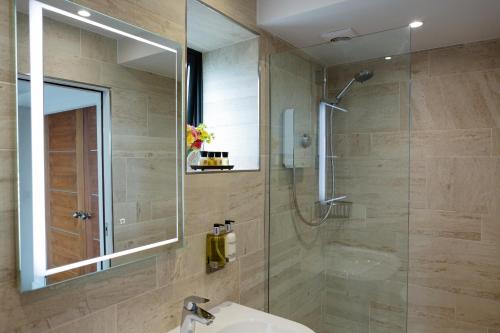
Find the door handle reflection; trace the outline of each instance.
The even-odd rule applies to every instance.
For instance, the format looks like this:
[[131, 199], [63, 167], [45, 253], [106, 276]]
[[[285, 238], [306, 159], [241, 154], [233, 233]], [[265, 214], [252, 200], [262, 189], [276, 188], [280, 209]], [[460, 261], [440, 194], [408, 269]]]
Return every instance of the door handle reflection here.
[[74, 217], [72, 218], [77, 218], [82, 220], [86, 220], [91, 218], [91, 213], [79, 211], [75, 211], [72, 216]]

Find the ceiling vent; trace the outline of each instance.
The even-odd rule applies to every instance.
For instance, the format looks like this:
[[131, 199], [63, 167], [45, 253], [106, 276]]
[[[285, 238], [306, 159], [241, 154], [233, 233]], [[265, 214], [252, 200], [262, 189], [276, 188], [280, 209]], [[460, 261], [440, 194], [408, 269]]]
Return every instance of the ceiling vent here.
[[348, 28], [346, 29], [338, 30], [321, 34], [321, 38], [325, 40], [326, 41], [348, 39], [358, 36], [358, 34], [352, 28]]

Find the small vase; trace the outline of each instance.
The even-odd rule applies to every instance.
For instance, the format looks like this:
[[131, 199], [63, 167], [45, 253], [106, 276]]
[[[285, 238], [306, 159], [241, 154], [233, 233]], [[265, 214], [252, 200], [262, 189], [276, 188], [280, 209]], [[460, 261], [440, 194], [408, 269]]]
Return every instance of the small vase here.
[[187, 170], [192, 171], [194, 171], [195, 170], [190, 167], [193, 165], [198, 165], [200, 158], [200, 150], [196, 149], [191, 149], [193, 150], [190, 150], [187, 156], [186, 161], [187, 166]]

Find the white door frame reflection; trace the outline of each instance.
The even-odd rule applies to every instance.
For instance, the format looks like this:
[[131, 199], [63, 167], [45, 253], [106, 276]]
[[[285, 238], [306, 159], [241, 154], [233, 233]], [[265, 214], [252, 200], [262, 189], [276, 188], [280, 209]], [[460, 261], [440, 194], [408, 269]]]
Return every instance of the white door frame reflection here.
[[[45, 178], [44, 129], [44, 112], [43, 108], [44, 102], [43, 89], [44, 81], [43, 58], [43, 11], [47, 10], [91, 25], [174, 53], [178, 62], [178, 50], [164, 45], [103, 24], [36, 0], [29, 0], [29, 31], [30, 65], [31, 113], [31, 157], [40, 167], [32, 168], [32, 203], [33, 225], [33, 275], [32, 289], [37, 289], [46, 286], [46, 277], [73, 269], [109, 260], [123, 256], [174, 243], [179, 242], [179, 220], [176, 224], [176, 237], [166, 240], [96, 257], [49, 269], [47, 267], [46, 227]], [[177, 174], [177, 197], [179, 202], [179, 182], [182, 182]], [[106, 213], [105, 219], [110, 222], [113, 217], [108, 217]], [[182, 213], [178, 212], [176, 216], [180, 217]], [[176, 143], [176, 147], [183, 144]], [[175, 172], [179, 174], [178, 167]]]
[[[41, 111], [45, 117], [50, 114], [60, 113], [95, 105], [97, 114], [96, 120], [98, 179], [99, 211], [97, 215], [99, 219], [99, 234], [100, 242], [99, 257], [113, 252], [112, 193], [111, 152], [111, 121], [110, 92], [109, 88], [44, 77], [43, 97], [50, 96], [65, 96], [54, 102], [44, 100], [44, 105]], [[23, 97], [24, 93], [30, 94], [30, 76], [18, 74], [18, 122], [19, 126], [18, 134], [20, 138], [28, 136], [23, 129], [21, 115], [21, 107], [31, 107], [31, 103], [26, 106], [27, 100]], [[37, 260], [41, 260], [43, 254], [46, 261], [48, 257], [46, 239], [43, 248], [34, 252], [32, 258], [21, 258], [20, 263], [21, 269], [25, 274]], [[22, 216], [27, 213], [23, 210], [20, 214], [24, 224], [32, 226], [36, 223], [34, 219], [27, 221], [31, 216]], [[107, 260], [96, 266], [97, 271], [109, 268], [111, 263]], [[32, 190], [20, 183], [20, 197], [26, 197], [23, 193]], [[35, 275], [31, 272], [27, 276], [23, 276], [21, 283], [25, 284], [28, 277]], [[52, 269], [47, 269], [45, 278], [56, 273], [46, 274]], [[45, 167], [45, 162], [39, 162], [41, 166]], [[23, 177], [23, 171], [19, 170], [20, 176]], [[44, 141], [46, 133], [44, 133], [42, 142]], [[33, 285], [33, 287], [40, 287], [40, 285]], [[24, 158], [19, 156], [20, 161]], [[91, 97], [92, 93], [96, 96]], [[25, 91], [27, 86], [29, 90]], [[35, 245], [32, 250], [35, 251]], [[46, 121], [44, 118], [44, 126]]]

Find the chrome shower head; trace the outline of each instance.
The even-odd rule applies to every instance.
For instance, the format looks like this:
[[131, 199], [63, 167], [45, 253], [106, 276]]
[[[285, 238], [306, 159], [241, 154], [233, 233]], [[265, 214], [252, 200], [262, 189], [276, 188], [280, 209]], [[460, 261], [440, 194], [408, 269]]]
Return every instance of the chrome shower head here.
[[338, 94], [335, 99], [336, 99], [337, 103], [339, 103], [341, 99], [345, 96], [351, 87], [354, 82], [357, 82], [362, 83], [372, 78], [374, 75], [373, 71], [367, 70], [362, 70], [354, 75], [354, 76], [344, 87]]

